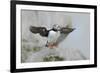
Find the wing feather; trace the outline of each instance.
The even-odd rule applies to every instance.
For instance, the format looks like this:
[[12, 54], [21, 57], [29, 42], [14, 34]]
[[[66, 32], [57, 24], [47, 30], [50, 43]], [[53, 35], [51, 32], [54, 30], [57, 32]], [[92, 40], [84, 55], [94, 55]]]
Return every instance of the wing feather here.
[[44, 27], [40, 27], [30, 26], [30, 31], [35, 34], [39, 33], [41, 36], [46, 37], [48, 36], [48, 30]]
[[61, 28], [60, 32], [66, 34], [67, 34], [73, 31], [75, 28], [68, 28], [62, 27], [64, 28]]

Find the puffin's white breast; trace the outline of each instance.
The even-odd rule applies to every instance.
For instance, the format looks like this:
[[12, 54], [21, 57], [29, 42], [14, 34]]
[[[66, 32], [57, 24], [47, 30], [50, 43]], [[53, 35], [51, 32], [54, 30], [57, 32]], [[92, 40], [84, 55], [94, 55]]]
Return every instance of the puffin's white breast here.
[[51, 31], [53, 30], [49, 31], [48, 39], [48, 43], [55, 43], [58, 38], [60, 34], [59, 31]]

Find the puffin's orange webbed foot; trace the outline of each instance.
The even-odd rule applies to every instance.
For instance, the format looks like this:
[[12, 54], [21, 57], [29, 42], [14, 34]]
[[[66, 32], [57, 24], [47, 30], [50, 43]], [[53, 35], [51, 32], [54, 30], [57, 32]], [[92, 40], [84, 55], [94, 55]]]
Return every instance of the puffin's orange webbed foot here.
[[57, 48], [58, 44], [56, 43], [54, 43], [53, 46]]

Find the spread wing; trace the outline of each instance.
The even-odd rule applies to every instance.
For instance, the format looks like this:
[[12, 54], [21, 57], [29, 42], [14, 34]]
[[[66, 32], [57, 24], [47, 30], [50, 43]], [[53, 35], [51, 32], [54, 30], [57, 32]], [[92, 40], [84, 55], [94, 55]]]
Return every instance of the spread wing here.
[[62, 29], [61, 27], [60, 34], [60, 35], [56, 42], [56, 44], [58, 44], [64, 40], [68, 35], [70, 33], [75, 29], [73, 28], [63, 27]]
[[44, 27], [40, 27], [30, 26], [30, 29], [29, 29], [32, 33], [37, 34], [38, 32], [41, 36], [46, 37], [48, 36], [48, 30]]
[[70, 28], [64, 27], [60, 29], [60, 32], [64, 34], [68, 34], [74, 30], [76, 28]]

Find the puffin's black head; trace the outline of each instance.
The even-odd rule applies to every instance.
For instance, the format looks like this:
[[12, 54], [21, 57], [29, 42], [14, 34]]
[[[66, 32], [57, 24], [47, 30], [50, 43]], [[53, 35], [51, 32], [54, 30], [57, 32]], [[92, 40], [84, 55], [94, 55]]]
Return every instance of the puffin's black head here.
[[57, 31], [61, 30], [60, 29], [60, 26], [58, 24], [54, 24], [52, 30]]

